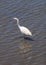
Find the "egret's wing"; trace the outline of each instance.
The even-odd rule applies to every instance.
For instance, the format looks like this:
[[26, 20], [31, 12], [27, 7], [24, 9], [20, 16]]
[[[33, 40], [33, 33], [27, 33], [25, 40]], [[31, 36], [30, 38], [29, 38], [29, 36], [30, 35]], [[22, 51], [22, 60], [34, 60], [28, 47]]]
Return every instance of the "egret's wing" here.
[[21, 32], [24, 34], [28, 35], [32, 35], [32, 34], [29, 29], [23, 26], [21, 26]]

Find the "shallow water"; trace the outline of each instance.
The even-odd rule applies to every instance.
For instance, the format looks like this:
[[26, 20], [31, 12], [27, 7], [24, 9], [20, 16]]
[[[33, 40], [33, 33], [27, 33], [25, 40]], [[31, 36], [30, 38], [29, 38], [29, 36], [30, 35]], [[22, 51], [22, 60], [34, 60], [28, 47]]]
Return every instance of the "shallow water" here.
[[[12, 1], [6, 0], [1, 0], [0, 3], [0, 65], [46, 65], [46, 56], [45, 58], [46, 54], [46, 1], [44, 0], [17, 0], [19, 1], [15, 0], [10, 0]], [[25, 27], [29, 28], [33, 35], [34, 36], [30, 37], [31, 39], [24, 39], [23, 36], [19, 30], [19, 28], [17, 26], [16, 21], [13, 20], [13, 17], [18, 17], [20, 20], [20, 25], [27, 26]], [[31, 40], [32, 38], [34, 40]]]

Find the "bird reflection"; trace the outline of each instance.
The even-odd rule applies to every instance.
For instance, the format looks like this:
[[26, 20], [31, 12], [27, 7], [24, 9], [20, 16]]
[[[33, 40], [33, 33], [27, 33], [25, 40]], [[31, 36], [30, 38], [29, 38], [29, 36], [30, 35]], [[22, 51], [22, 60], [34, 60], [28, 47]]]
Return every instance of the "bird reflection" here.
[[19, 36], [19, 38], [23, 38], [23, 39], [31, 41], [36, 41], [34, 39], [28, 36]]
[[33, 41], [35, 40], [30, 37], [24, 37], [24, 39], [32, 41]]

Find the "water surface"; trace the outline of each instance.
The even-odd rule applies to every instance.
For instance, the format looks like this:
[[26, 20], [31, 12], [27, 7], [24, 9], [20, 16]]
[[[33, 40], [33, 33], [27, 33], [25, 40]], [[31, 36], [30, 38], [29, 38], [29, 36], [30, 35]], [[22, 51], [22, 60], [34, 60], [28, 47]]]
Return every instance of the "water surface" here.
[[[10, 0], [12, 1], [8, 0], [0, 0], [0, 65], [46, 65], [46, 56], [45, 58], [46, 54], [46, 0], [17, 0], [19, 1], [15, 0]], [[23, 36], [19, 30], [19, 28], [17, 26], [16, 21], [13, 20], [13, 17], [18, 17], [20, 21], [20, 25], [27, 26], [25, 27], [29, 28], [33, 35], [31, 38], [35, 40], [33, 41], [28, 39], [24, 39]]]

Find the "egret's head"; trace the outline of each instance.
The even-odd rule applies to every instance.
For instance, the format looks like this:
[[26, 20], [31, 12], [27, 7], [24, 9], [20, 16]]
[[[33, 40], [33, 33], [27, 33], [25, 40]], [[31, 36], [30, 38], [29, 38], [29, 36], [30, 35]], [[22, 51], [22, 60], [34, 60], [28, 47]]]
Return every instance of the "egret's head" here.
[[12, 18], [16, 20], [17, 19], [19, 18]]
[[15, 18], [12, 19], [19, 21], [19, 19], [15, 17]]

